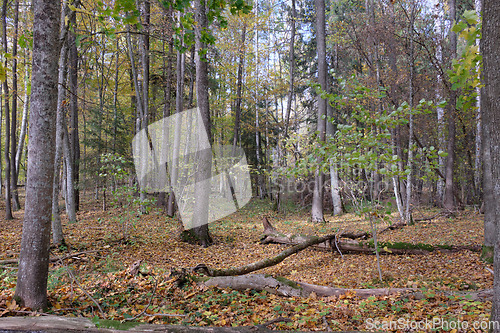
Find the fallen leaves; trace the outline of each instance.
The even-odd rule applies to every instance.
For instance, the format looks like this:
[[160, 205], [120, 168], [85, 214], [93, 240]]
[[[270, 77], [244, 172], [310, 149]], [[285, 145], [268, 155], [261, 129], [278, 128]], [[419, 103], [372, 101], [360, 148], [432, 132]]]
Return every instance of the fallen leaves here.
[[[85, 293], [85, 290], [100, 304], [108, 319], [121, 321], [129, 319], [153, 323], [168, 323], [207, 326], [231, 326], [263, 324], [279, 317], [288, 318], [293, 321], [272, 323], [276, 328], [294, 330], [326, 330], [325, 322], [332, 330], [367, 330], [367, 318], [375, 320], [432, 320], [435, 316], [445, 320], [485, 321], [488, 317], [491, 304], [469, 301], [441, 293], [447, 291], [484, 289], [492, 287], [492, 275], [486, 270], [477, 253], [466, 251], [455, 253], [433, 253], [423, 256], [381, 256], [381, 264], [384, 280], [379, 282], [374, 255], [340, 255], [308, 249], [260, 272], [303, 282], [346, 288], [408, 287], [421, 289], [427, 297], [421, 301], [411, 297], [393, 296], [372, 297], [361, 301], [353, 292], [337, 297], [322, 298], [312, 295], [306, 299], [279, 297], [266, 292], [222, 290], [215, 288], [200, 287], [195, 281], [186, 281], [182, 288], [178, 287], [174, 278], [170, 278], [170, 270], [193, 267], [201, 263], [217, 268], [237, 267], [277, 254], [283, 250], [283, 245], [259, 245], [262, 213], [269, 214], [277, 229], [296, 234], [305, 233], [322, 235], [342, 230], [370, 230], [369, 223], [349, 214], [333, 218], [326, 224], [310, 224], [305, 215], [290, 215], [285, 218], [270, 213], [270, 203], [256, 201], [230, 217], [209, 226], [216, 244], [206, 249], [177, 241], [176, 233], [179, 223], [155, 211], [139, 217], [117, 208], [104, 212], [83, 210], [78, 216], [80, 223], [65, 224], [64, 228], [73, 250], [84, 251], [98, 250], [99, 252], [83, 254], [84, 261], [70, 258], [65, 263], [78, 281], [80, 286], [68, 275], [58, 262], [51, 265], [49, 280], [49, 311], [60, 315], [89, 317], [100, 316], [98, 309]], [[482, 240], [482, 216], [466, 211], [452, 220], [441, 218], [383, 233], [379, 237], [381, 242], [410, 242], [414, 243], [462, 245], [480, 244]], [[0, 274], [0, 316], [24, 315], [30, 311], [20, 307], [13, 298], [16, 270], [2, 270]], [[0, 221], [0, 259], [12, 259], [19, 250], [21, 224], [14, 222]], [[118, 242], [120, 223], [124, 218], [134, 219], [135, 226], [127, 242]], [[140, 268], [128, 275], [128, 267], [141, 260]]]

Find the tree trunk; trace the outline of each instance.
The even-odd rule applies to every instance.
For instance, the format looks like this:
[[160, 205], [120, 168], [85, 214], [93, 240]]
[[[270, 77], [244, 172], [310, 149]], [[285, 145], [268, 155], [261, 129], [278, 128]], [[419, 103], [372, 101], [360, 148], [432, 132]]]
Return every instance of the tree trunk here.
[[19, 0], [15, 0], [14, 19], [14, 34], [12, 44], [13, 45], [12, 52], [12, 116], [10, 136], [11, 135], [10, 141], [11, 145], [10, 155], [11, 183], [11, 187], [13, 203], [13, 210], [16, 211], [21, 208], [19, 201], [18, 188], [17, 190], [18, 171], [16, 168], [16, 162], [15, 155], [17, 148], [16, 149], [17, 113], [18, 85], [17, 65], [18, 49], [18, 37], [19, 15]]
[[289, 94], [287, 102], [285, 129], [284, 137], [288, 139], [288, 133], [290, 122], [290, 116], [292, 109], [292, 102], [294, 98], [294, 83], [295, 75], [294, 71], [295, 63], [294, 51], [294, 47], [296, 28], [295, 19], [296, 21], [296, 1], [292, 0], [291, 17], [291, 33], [290, 40], [289, 53], [290, 61], [289, 59], [290, 69], [290, 81]]
[[62, 128], [63, 132], [62, 141], [62, 146], [65, 163], [66, 171], [66, 180], [65, 185], [66, 192], [65, 203], [68, 221], [71, 223], [77, 222], [76, 214], [75, 193], [74, 169], [73, 154], [70, 141], [69, 134], [66, 122], [66, 116], [64, 113], [62, 116]]
[[[167, 210], [167, 215], [173, 217], [175, 212], [175, 195], [173, 190], [174, 186], [177, 186], [179, 161], [181, 128], [176, 124], [173, 146], [173, 152], [172, 161], [173, 165], [170, 166], [171, 171], [170, 180], [171, 187], [168, 199]], [[181, 113], [183, 109], [184, 82], [185, 66], [185, 54], [179, 50], [177, 52], [176, 85], [176, 108], [175, 113]], [[179, 117], [175, 119], [180, 119]]]
[[[481, 187], [481, 182], [482, 160], [481, 161], [483, 143], [482, 145], [483, 138], [482, 129], [482, 118], [481, 95], [481, 88], [477, 86], [476, 91], [477, 96], [476, 99], [476, 105], [477, 109], [476, 114], [476, 129], [475, 148], [474, 171], [474, 184], [476, 195], [476, 199], [480, 199]], [[475, 0], [475, 8], [477, 16], [481, 18], [482, 5], [482, 0]], [[480, 38], [476, 38], [476, 44], [478, 48], [478, 52], [480, 52]], [[477, 70], [479, 73], [480, 71], [479, 64]]]
[[[205, 0], [195, 0], [195, 20], [197, 23], [195, 26], [195, 50], [196, 72], [196, 89], [198, 106], [206, 133], [210, 143], [212, 139], [211, 132], [211, 123], [209, 105], [208, 82], [208, 61], [203, 54], [206, 47], [201, 34], [209, 29], [206, 13], [206, 4]], [[210, 149], [204, 149], [200, 155], [198, 166], [198, 171], [196, 172], [195, 203], [192, 225], [195, 226], [192, 230], [197, 239], [203, 247], [209, 246], [212, 242], [209, 232], [208, 225], [208, 217], [210, 186], [210, 181], [212, 162], [212, 155]]]
[[[327, 75], [326, 52], [325, 17], [325, 0], [315, 0], [316, 16], [316, 35], [317, 43], [318, 65], [318, 81], [321, 87], [322, 91], [327, 91]], [[317, 170], [315, 176], [311, 216], [312, 222], [324, 222], [323, 210], [324, 176], [321, 170]], [[318, 110], [317, 127], [319, 144], [325, 141], [327, 101], [318, 94], [317, 100], [318, 106]], [[321, 164], [322, 158], [318, 156], [318, 164]]]
[[245, 50], [246, 28], [246, 22], [243, 25], [241, 36], [241, 42], [239, 50], [239, 59], [237, 75], [237, 93], [235, 107], [235, 116], [233, 136], [233, 140], [232, 156], [235, 156], [236, 152], [236, 148], [238, 144], [240, 137], [240, 123], [241, 111], [243, 80], [243, 74], [245, 58]]
[[27, 64], [25, 62], [25, 80], [24, 78], [25, 83], [24, 98], [23, 113], [21, 122], [21, 126], [18, 145], [17, 144], [16, 159], [16, 170], [19, 177], [22, 155], [24, 150], [25, 137], [27, 131], [28, 115], [30, 96], [28, 93], [28, 88], [29, 72]]
[[[141, 41], [140, 46], [143, 80], [142, 93], [142, 109], [143, 113], [141, 117], [141, 129], [147, 130], [149, 119], [149, 68], [150, 62], [149, 51], [150, 47], [149, 38], [150, 14], [150, 0], [137, 0], [138, 4], [140, 1], [142, 6], [138, 6], [141, 10], [143, 33], [140, 39]], [[140, 195], [141, 202], [146, 201], [146, 192], [141, 190]], [[145, 205], [141, 204], [141, 213], [145, 214], [147, 212]]]
[[[11, 188], [11, 174], [10, 149], [10, 142], [11, 134], [9, 98], [9, 89], [7, 79], [3, 83], [4, 102], [5, 114], [5, 148], [4, 152], [5, 164], [5, 196], [6, 200], [5, 217], [8, 220], [13, 219], [12, 213]], [[2, 14], [3, 36], [2, 36], [4, 52], [8, 54], [7, 29], [7, 25], [6, 21], [8, 0], [4, 0], [2, 7]], [[7, 65], [7, 58], [4, 63], [4, 68], [8, 68]]]
[[[63, 151], [63, 138], [64, 132], [63, 125], [64, 109], [63, 103], [65, 96], [65, 83], [68, 46], [67, 41], [62, 45], [59, 59], [58, 76], [57, 108], [56, 123], [55, 157], [53, 162], [54, 166], [54, 172], [52, 196], [52, 236], [54, 245], [59, 246], [65, 243], [62, 228], [59, 205], [60, 181], [61, 162]], [[64, 13], [60, 21], [64, 22], [65, 18]]]
[[[439, 150], [445, 150], [445, 113], [444, 108], [439, 106], [436, 108], [437, 116], [437, 124], [438, 146]], [[445, 191], [444, 186], [444, 180], [440, 177], [438, 177], [436, 186], [436, 202], [439, 206], [443, 206], [444, 195]], [[437, 21], [435, 31], [438, 36], [441, 37], [443, 31], [444, 21], [444, 14], [440, 6], [435, 6]], [[442, 99], [443, 79], [442, 74], [438, 71], [436, 83], [436, 90], [435, 94], [438, 104]], [[442, 40], [438, 40], [436, 47], [436, 58], [439, 63], [443, 65], [443, 53]], [[438, 156], [439, 169], [442, 174], [444, 174], [445, 159], [442, 155]]]
[[40, 309], [47, 306], [47, 288], [52, 192], [52, 184], [54, 169], [55, 122], [56, 123], [59, 44], [60, 1], [41, 0], [33, 3], [34, 18], [33, 25], [33, 59], [30, 128], [28, 148], [28, 174], [26, 188], [26, 200], [17, 283], [15, 295], [20, 299], [22, 305], [34, 309]]
[[[486, 133], [488, 134], [491, 158], [491, 169], [485, 169], [485, 173], [491, 171], [492, 181], [492, 200], [484, 204], [494, 204], [488, 208], [494, 210], [494, 219], [497, 224], [500, 217], [500, 173], [500, 58], [500, 2], [493, 0], [484, 0], [483, 21], [483, 30], [481, 47], [483, 55], [483, 62], [484, 66], [483, 75], [485, 87], [483, 108], [484, 122], [488, 124]], [[494, 291], [492, 311], [490, 322], [498, 324], [500, 321], [500, 230], [497, 225], [494, 247]], [[500, 332], [500, 326], [496, 324], [493, 332]]]
[[405, 220], [407, 224], [410, 224], [412, 220], [411, 216], [412, 212], [412, 201], [413, 179], [413, 155], [414, 117], [413, 113], [414, 101], [414, 80], [415, 70], [414, 47], [414, 23], [416, 12], [416, 5], [414, 0], [411, 5], [412, 7], [408, 31], [409, 32], [410, 52], [409, 56], [410, 58], [409, 70], [410, 68], [409, 93], [409, 103], [410, 113], [409, 117], [408, 152], [408, 159], [407, 166], [409, 170], [407, 177], [405, 213]]
[[[450, 100], [448, 104], [448, 132], [447, 157], [445, 167], [445, 183], [444, 204], [444, 208], [449, 211], [455, 211], [454, 192], [454, 173], [455, 151], [455, 141], [456, 131], [455, 127], [456, 101], [456, 91], [450, 90]], [[450, 25], [449, 35], [450, 41], [450, 55], [452, 59], [456, 58], [457, 46], [457, 36], [455, 32], [453, 32]], [[451, 26], [454, 24], [456, 17], [456, 0], [449, 0]]]
[[[79, 186], [80, 146], [78, 120], [78, 52], [76, 42], [76, 35], [73, 31], [69, 31], [69, 37], [68, 41], [69, 47], [69, 82], [70, 94], [69, 98], [70, 102], [69, 133], [69, 141], [71, 154], [72, 168], [73, 173], [72, 173], [74, 193], [74, 201], [75, 211], [78, 211], [80, 206], [80, 190]], [[73, 27], [76, 27], [76, 15], [73, 14], [69, 17]]]

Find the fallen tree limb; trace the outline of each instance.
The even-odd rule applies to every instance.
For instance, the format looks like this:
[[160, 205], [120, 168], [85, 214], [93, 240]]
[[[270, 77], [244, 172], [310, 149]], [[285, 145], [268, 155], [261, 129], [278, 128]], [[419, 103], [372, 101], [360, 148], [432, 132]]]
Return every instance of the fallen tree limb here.
[[[477, 252], [481, 251], [481, 245], [459, 246], [439, 245], [419, 244], [415, 244], [400, 242], [401, 243], [379, 242], [379, 253], [384, 254], [404, 255], [409, 254], [425, 255], [435, 251], [448, 252], [457, 252], [467, 250]], [[373, 242], [367, 241], [357, 241], [346, 239], [337, 239], [335, 242], [329, 241], [335, 238], [330, 238], [329, 240], [311, 245], [316, 248], [331, 251], [336, 251], [340, 250], [343, 253], [349, 252], [352, 253], [364, 253], [371, 254], [375, 252]], [[308, 242], [313, 238], [317, 238], [316, 236], [285, 234], [276, 231], [272, 233], [268, 230], [261, 239], [262, 244], [276, 243], [279, 244], [294, 245]]]
[[336, 235], [321, 236], [323, 237], [312, 236], [304, 242], [300, 242], [295, 244], [291, 247], [283, 251], [277, 255], [271, 258], [267, 258], [241, 267], [235, 268], [221, 269], [219, 270], [210, 268], [203, 264], [196, 266], [193, 271], [202, 270], [208, 275], [213, 277], [218, 276], [230, 276], [243, 275], [278, 264], [291, 255], [297, 253], [306, 248], [315, 245], [334, 239]]
[[[350, 293], [360, 298], [365, 299], [372, 296], [378, 297], [399, 294], [406, 296], [412, 296], [418, 300], [426, 297], [419, 289], [413, 288], [387, 288], [365, 289], [349, 289], [315, 285], [306, 283], [293, 281], [280, 277], [275, 278], [269, 275], [257, 274], [248, 274], [250, 275], [236, 276], [213, 277], [200, 283], [206, 286], [214, 286], [220, 288], [228, 288], [241, 291], [248, 290], [266, 291], [273, 294], [286, 297], [308, 297], [313, 293], [319, 297], [336, 297]], [[493, 295], [493, 289], [471, 292], [446, 292], [447, 295], [451, 295], [459, 297], [465, 297], [469, 300], [474, 301], [484, 301], [491, 300]]]
[[[79, 258], [75, 258], [84, 254], [92, 253], [94, 252], [98, 252], [98, 250], [93, 250], [89, 251], [85, 251], [74, 253], [61, 257], [51, 257], [49, 260], [50, 263], [57, 262], [61, 260], [73, 259], [81, 259]], [[18, 264], [19, 259], [7, 259], [5, 260], [0, 260], [0, 265]]]
[[284, 278], [275, 278], [269, 275], [257, 274], [251, 274], [240, 276], [226, 276], [212, 277], [202, 283], [207, 286], [215, 286], [221, 288], [228, 288], [243, 291], [249, 289], [260, 291], [264, 291], [281, 296], [290, 297], [308, 297], [313, 293], [320, 297], [336, 296], [340, 296], [350, 292], [362, 298], [366, 298], [372, 296], [383, 296], [400, 293], [408, 294], [409, 293], [418, 293], [418, 289], [408, 288], [393, 288], [371, 289], [348, 289], [314, 285], [306, 283], [292, 281]]

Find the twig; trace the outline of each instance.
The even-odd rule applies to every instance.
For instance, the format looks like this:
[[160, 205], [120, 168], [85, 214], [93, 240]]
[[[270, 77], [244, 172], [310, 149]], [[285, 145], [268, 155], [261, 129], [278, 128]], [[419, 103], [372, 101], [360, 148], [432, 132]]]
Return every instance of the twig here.
[[62, 260], [62, 258], [60, 258], [59, 261], [63, 266], [66, 270], [71, 279], [75, 282], [82, 291], [86, 294], [88, 298], [92, 300], [97, 307], [104, 318], [106, 318], [106, 314], [105, 313], [102, 309], [99, 303], [83, 288], [72, 273], [70, 269], [66, 266]]
[[292, 322], [292, 320], [288, 318], [283, 317], [280, 317], [273, 319], [263, 323], [264, 324], [254, 325], [257, 327], [266, 327], [272, 324], [278, 323], [281, 322]]
[[18, 310], [13, 310], [5, 308], [0, 308], [0, 311], [5, 311], [17, 313], [20, 313], [33, 315], [37, 314], [45, 316], [49, 316], [51, 315], [46, 313], [34, 311]]
[[331, 327], [329, 325], [327, 320], [325, 316], [322, 316], [323, 322], [326, 327], [326, 330], [329, 332], [333, 331]]
[[494, 274], [494, 271], [487, 267], [484, 268], [492, 274]]
[[145, 313], [144, 315], [148, 317], [153, 317], [157, 316], [162, 317], [187, 317], [187, 315], [183, 314], [166, 314], [162, 313], [158, 314], [151, 314]]
[[[99, 250], [92, 250], [88, 251], [85, 251], [74, 253], [61, 257], [53, 257], [49, 259], [49, 262], [56, 262], [62, 260], [70, 259], [81, 255], [95, 252], [99, 252]], [[0, 265], [14, 264], [18, 264], [19, 259], [8, 259], [6, 260], [2, 260], [0, 261]]]
[[337, 234], [334, 239], [335, 245], [335, 246], [337, 250], [340, 254], [341, 256], [342, 261], [343, 259], [343, 255], [339, 247], [338, 248], [338, 243], [337, 238], [338, 240], [338, 234]]
[[154, 289], [147, 305], [142, 311], [133, 317], [129, 318], [125, 318], [121, 321], [123, 322], [137, 319], [139, 317], [145, 313], [151, 304], [153, 298], [155, 294], [157, 287], [157, 282], [156, 278], [152, 277], [155, 281]]

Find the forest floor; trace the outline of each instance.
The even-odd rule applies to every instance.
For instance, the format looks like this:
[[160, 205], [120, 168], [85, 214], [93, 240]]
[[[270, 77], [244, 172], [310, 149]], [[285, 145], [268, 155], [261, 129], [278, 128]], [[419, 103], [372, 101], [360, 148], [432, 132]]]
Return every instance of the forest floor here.
[[[493, 276], [487, 269], [493, 267], [481, 261], [479, 253], [468, 251], [422, 255], [384, 255], [380, 257], [383, 280], [379, 282], [375, 255], [330, 253], [309, 248], [286, 259], [280, 264], [257, 272], [308, 283], [345, 288], [419, 287], [426, 297], [422, 299], [397, 295], [359, 299], [352, 293], [338, 297], [289, 298], [252, 290], [243, 292], [204, 287], [192, 282], [179, 288], [170, 276], [172, 269], [179, 270], [203, 264], [216, 268], [236, 267], [277, 254], [287, 247], [275, 244], [262, 245], [258, 242], [263, 232], [262, 219], [266, 215], [276, 229], [284, 232], [321, 235], [335, 233], [339, 230], [370, 231], [370, 225], [362, 218], [353, 214], [345, 214], [338, 217], [326, 216], [328, 222], [323, 224], [308, 223], [306, 210], [295, 209], [293, 214], [274, 214], [271, 202], [255, 200], [236, 213], [208, 226], [215, 244], [205, 249], [179, 240], [179, 222], [165, 216], [160, 209], [154, 208], [146, 215], [141, 215], [134, 206], [110, 207], [104, 212], [101, 204], [88, 197], [84, 197], [77, 223], [68, 224], [63, 214], [63, 227], [69, 250], [53, 249], [52, 256], [64, 256], [70, 253], [85, 252], [76, 257], [52, 263], [50, 267], [48, 290], [50, 306], [45, 313], [115, 320], [132, 320], [156, 323], [207, 326], [229, 326], [258, 325], [280, 317], [292, 320], [270, 326], [278, 329], [324, 331], [331, 330], [373, 330], [377, 322], [382, 330], [392, 330], [386, 324], [393, 322], [392, 331], [448, 331], [480, 332], [488, 320], [491, 304], [458, 297], [446, 292], [482, 290], [492, 288]], [[483, 216], [471, 210], [465, 210], [450, 218], [439, 217], [378, 235], [381, 241], [421, 243], [436, 245], [480, 245], [483, 241]], [[26, 315], [29, 311], [18, 306], [13, 298], [16, 282], [17, 265], [0, 265], [0, 316]], [[0, 260], [18, 258], [21, 235], [23, 210], [14, 213], [15, 221], [0, 220]], [[437, 215], [438, 210], [426, 210], [415, 212], [415, 219]], [[142, 259], [140, 274], [129, 275], [129, 266]]]

